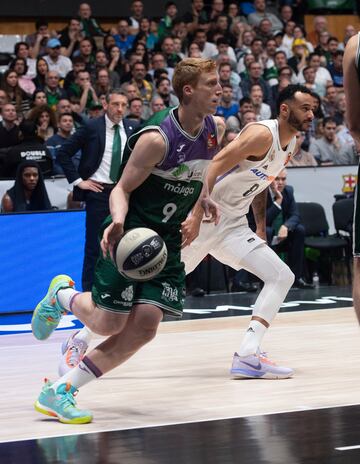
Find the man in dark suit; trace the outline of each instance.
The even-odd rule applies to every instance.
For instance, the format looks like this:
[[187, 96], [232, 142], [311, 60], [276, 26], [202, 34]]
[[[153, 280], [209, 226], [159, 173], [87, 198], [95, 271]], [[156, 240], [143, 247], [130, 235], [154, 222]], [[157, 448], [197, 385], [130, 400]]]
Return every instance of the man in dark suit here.
[[[106, 104], [104, 106], [105, 112], [104, 116], [91, 120], [86, 124], [78, 129], [62, 146], [58, 152], [57, 158], [63, 169], [68, 181], [74, 186], [73, 200], [86, 202], [86, 223], [85, 252], [82, 275], [82, 291], [91, 291], [95, 264], [99, 253], [98, 234], [102, 223], [109, 214], [109, 196], [119, 177], [122, 155], [127, 139], [139, 123], [124, 119], [128, 103], [127, 97], [121, 92], [114, 90], [108, 95]], [[76, 169], [71, 159], [80, 149], [82, 153], [78, 169]]]
[[268, 197], [266, 218], [267, 240], [270, 246], [274, 248], [276, 252], [287, 251], [288, 255], [288, 265], [295, 275], [295, 281], [293, 286], [299, 288], [313, 288], [313, 285], [305, 282], [302, 277], [303, 269], [304, 250], [305, 228], [301, 223], [298, 208], [294, 196], [293, 187], [286, 185], [287, 175], [286, 169], [283, 169], [278, 175], [270, 186]]

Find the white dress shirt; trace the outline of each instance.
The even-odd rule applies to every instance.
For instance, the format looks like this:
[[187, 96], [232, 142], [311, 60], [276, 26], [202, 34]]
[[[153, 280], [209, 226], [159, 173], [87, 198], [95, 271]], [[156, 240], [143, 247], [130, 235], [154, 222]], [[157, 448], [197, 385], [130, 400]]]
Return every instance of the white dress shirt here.
[[[110, 178], [110, 171], [112, 156], [112, 150], [114, 138], [115, 131], [114, 127], [114, 123], [110, 120], [106, 113], [105, 116], [105, 122], [106, 126], [105, 137], [105, 148], [100, 165], [96, 172], [89, 179], [99, 182], [109, 184], [114, 182]], [[127, 140], [127, 136], [124, 127], [122, 119], [119, 123], [119, 129], [121, 140], [121, 153], [118, 155], [122, 158], [123, 153]]]

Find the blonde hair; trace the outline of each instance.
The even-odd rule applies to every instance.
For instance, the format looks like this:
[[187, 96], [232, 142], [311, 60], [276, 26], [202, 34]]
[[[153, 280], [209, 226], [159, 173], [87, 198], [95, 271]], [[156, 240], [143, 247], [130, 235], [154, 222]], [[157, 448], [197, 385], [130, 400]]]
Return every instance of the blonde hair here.
[[181, 61], [176, 65], [172, 81], [173, 88], [180, 102], [183, 100], [183, 87], [186, 85], [196, 86], [202, 73], [208, 73], [216, 71], [216, 62], [210, 59], [198, 58], [186, 58]]

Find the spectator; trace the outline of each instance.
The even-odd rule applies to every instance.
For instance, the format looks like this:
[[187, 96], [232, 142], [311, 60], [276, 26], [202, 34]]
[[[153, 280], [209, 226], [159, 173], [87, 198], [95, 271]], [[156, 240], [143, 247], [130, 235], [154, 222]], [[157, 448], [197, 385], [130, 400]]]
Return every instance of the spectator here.
[[287, 261], [290, 268], [295, 276], [293, 287], [304, 289], [313, 288], [313, 284], [307, 284], [303, 279], [303, 265], [305, 229], [301, 223], [298, 208], [295, 200], [293, 187], [287, 185], [287, 172], [285, 168], [278, 175], [270, 186], [270, 191], [268, 196], [266, 218], [266, 228], [268, 244], [276, 247], [276, 252], [287, 251]]
[[307, 36], [308, 39], [312, 44], [315, 48], [320, 42], [320, 33], [324, 31], [327, 31], [328, 27], [327, 20], [324, 16], [315, 16], [313, 22], [313, 30], [308, 33]]
[[[58, 120], [58, 130], [56, 134], [55, 134], [46, 141], [46, 146], [51, 154], [53, 161], [53, 175], [64, 175], [63, 169], [57, 159], [57, 155], [58, 151], [69, 137], [71, 136], [74, 130], [74, 120], [72, 115], [70, 112], [60, 114]], [[81, 156], [81, 149], [72, 157], [72, 162], [77, 170]]]
[[[109, 57], [109, 65], [108, 70], [109, 68], [110, 73], [116, 73], [120, 82], [123, 78], [125, 73], [125, 67], [123, 62], [121, 53], [120, 48], [116, 45], [115, 45], [110, 48]], [[116, 88], [115, 85], [114, 88]]]
[[138, 33], [139, 29], [139, 24], [143, 15], [144, 5], [142, 1], [140, 0], [132, 0], [130, 10], [131, 8], [130, 25], [131, 29], [131, 33], [134, 34]]
[[18, 83], [21, 89], [28, 95], [33, 95], [36, 88], [31, 78], [27, 75], [28, 67], [27, 63], [25, 58], [16, 58], [9, 64], [9, 69], [15, 71], [18, 76]]
[[346, 104], [345, 93], [343, 92], [338, 92], [336, 96], [336, 109], [333, 117], [334, 117], [335, 120], [337, 125], [340, 125], [344, 124], [345, 120]]
[[5, 91], [0, 89], [0, 123], [2, 120], [2, 116], [1, 114], [3, 106], [8, 103], [8, 97]]
[[98, 102], [98, 98], [90, 80], [90, 75], [88, 71], [80, 71], [77, 75], [74, 84], [70, 85], [67, 93], [69, 97], [75, 96], [80, 99], [80, 108], [79, 112], [81, 113], [88, 109], [93, 102]]
[[86, 69], [90, 74], [94, 72], [95, 72], [95, 58], [93, 53], [94, 49], [93, 43], [90, 39], [86, 38], [80, 41], [79, 50], [79, 55], [77, 55], [83, 59], [85, 63]]
[[233, 116], [237, 114], [239, 110], [239, 105], [233, 103], [233, 93], [232, 86], [228, 84], [224, 84], [222, 88], [223, 90], [220, 102], [220, 104], [217, 108], [216, 115], [221, 116], [226, 120], [231, 116]]
[[57, 124], [55, 112], [51, 108], [45, 105], [33, 108], [28, 114], [27, 119], [36, 123], [37, 129], [37, 135], [45, 141], [54, 135], [57, 129]]
[[[97, 102], [93, 102], [90, 106], [88, 110], [88, 115], [89, 119], [93, 119], [98, 118], [104, 115], [104, 112], [103, 105], [100, 100]], [[103, 99], [102, 101], [106, 102], [107, 95], [106, 94], [102, 94], [101, 96]]]
[[222, 14], [224, 10], [224, 1], [222, 0], [212, 0], [211, 2], [211, 6], [210, 11], [208, 17], [210, 21], [211, 21], [215, 20], [218, 16]]
[[[239, 110], [237, 114], [228, 118], [226, 122], [226, 129], [229, 130], [234, 131], [238, 131], [243, 128], [243, 114], [248, 111], [254, 112], [254, 107], [252, 102], [250, 98], [248, 97], [244, 97], [240, 100], [239, 105]], [[256, 120], [256, 115], [255, 118]]]
[[81, 23], [79, 18], [70, 18], [68, 25], [64, 29], [59, 32], [58, 38], [61, 44], [61, 54], [67, 57], [71, 58], [77, 52], [79, 48], [80, 42], [84, 37], [83, 33], [81, 31]]
[[117, 33], [113, 35], [115, 40], [115, 44], [120, 48], [122, 54], [125, 55], [126, 52], [132, 48], [133, 43], [135, 39], [134, 35], [130, 34], [129, 28], [131, 23], [129, 19], [124, 17], [119, 19], [117, 29]]
[[14, 185], [11, 189], [7, 190], [2, 199], [1, 204], [1, 211], [4, 213], [15, 212], [38, 211], [44, 211], [52, 209], [43, 178], [42, 173], [37, 162], [29, 160], [31, 161], [24, 161], [19, 164], [16, 174], [16, 179]]
[[[115, 69], [109, 70], [109, 60], [104, 50], [98, 50], [95, 55], [95, 64], [96, 74], [99, 70], [103, 69], [107, 70], [109, 75], [110, 83], [111, 88], [119, 88], [120, 84], [120, 76], [119, 71]], [[120, 64], [118, 59], [114, 67], [117, 68], [118, 63], [122, 68], [121, 57], [120, 55]], [[122, 75], [122, 70], [120, 70], [120, 71]], [[115, 48], [119, 50], [118, 47]]]
[[222, 148], [226, 146], [235, 139], [240, 132], [241, 131], [236, 130], [226, 129], [222, 142]]
[[288, 60], [288, 64], [294, 71], [297, 74], [306, 66], [307, 58], [309, 54], [309, 50], [306, 43], [305, 39], [296, 39], [293, 41], [292, 48], [293, 56]]
[[205, 31], [201, 29], [197, 29], [194, 35], [193, 42], [197, 43], [200, 49], [203, 58], [210, 58], [215, 55], [216, 55], [217, 51], [215, 44], [208, 42], [207, 39], [206, 33]]
[[136, 97], [129, 101], [129, 111], [126, 117], [126, 119], [130, 120], [134, 120], [141, 124], [146, 120], [142, 118], [143, 110], [143, 103], [141, 98], [140, 97]]
[[[149, 18], [147, 17], [142, 17], [140, 21], [139, 32], [140, 33], [145, 35], [146, 40], [146, 44], [147, 49], [152, 50], [154, 49], [159, 39], [158, 36], [153, 33], [150, 28], [151, 27], [151, 23]], [[136, 36], [137, 40], [138, 36]]]
[[194, 33], [199, 27], [199, 25], [208, 23], [208, 16], [204, 8], [204, 0], [191, 0], [191, 10], [186, 12], [183, 17], [183, 19], [187, 27], [188, 33]]
[[294, 28], [294, 40], [299, 39], [304, 39], [305, 41], [306, 48], [308, 49], [309, 53], [313, 53], [314, 51], [314, 47], [311, 42], [310, 43], [307, 39], [306, 32], [303, 26], [299, 24], [296, 24]]
[[348, 164], [356, 164], [357, 160], [353, 149], [354, 148], [346, 144], [340, 143], [336, 135], [337, 127], [335, 119], [328, 117], [323, 119], [323, 136], [318, 139], [312, 139], [309, 150], [310, 152], [315, 158], [319, 164], [324, 166]]
[[173, 75], [174, 69], [167, 66], [166, 60], [164, 54], [160, 52], [155, 52], [152, 57], [151, 60], [151, 68], [153, 68], [149, 70], [149, 75], [154, 78], [154, 74], [157, 70], [161, 69], [165, 69], [168, 73], [168, 77], [171, 81]]
[[349, 39], [354, 35], [356, 35], [357, 31], [353, 25], [347, 25], [345, 28], [344, 34], [344, 38], [343, 42], [339, 44], [339, 49], [343, 51]]
[[256, 36], [261, 39], [263, 43], [266, 43], [266, 41], [273, 38], [273, 33], [271, 20], [267, 18], [266, 17], [261, 20], [256, 28]]
[[17, 116], [16, 109], [14, 105], [8, 102], [3, 104], [1, 111], [1, 115], [2, 119], [0, 123], [0, 148], [5, 148], [13, 146], [19, 143], [19, 129], [17, 123]]
[[83, 36], [92, 38], [98, 36], [103, 37], [106, 33], [101, 27], [95, 18], [92, 17], [92, 11], [90, 5], [86, 3], [80, 3], [78, 13], [80, 19], [81, 27], [81, 31]]
[[236, 56], [234, 51], [232, 47], [230, 47], [228, 39], [225, 38], [225, 37], [221, 37], [216, 40], [217, 54], [215, 54], [212, 58], [213, 60], [218, 61], [221, 57], [225, 56], [229, 58], [232, 68], [236, 68]]
[[2, 153], [1, 160], [0, 177], [15, 178], [18, 166], [21, 162], [26, 160], [38, 162], [41, 170], [44, 175], [51, 175], [52, 171], [52, 158], [50, 153], [46, 148], [44, 142], [37, 134], [37, 127], [35, 121], [23, 120], [19, 126], [19, 137], [20, 143], [11, 147], [5, 152]]
[[339, 50], [338, 49], [333, 56], [333, 61], [332, 63], [328, 65], [328, 70], [330, 73], [333, 83], [336, 88], [343, 88], [343, 60], [344, 52]]
[[325, 116], [334, 116], [335, 112], [336, 112], [337, 94], [338, 93], [336, 87], [333, 85], [329, 85], [326, 89], [326, 93], [324, 98], [322, 100], [322, 105], [324, 112]]
[[121, 89], [124, 93], [128, 100], [129, 101], [132, 99], [140, 96], [137, 86], [131, 83], [124, 83], [121, 87]]
[[271, 109], [269, 105], [263, 102], [263, 90], [259, 84], [254, 84], [251, 88], [250, 93], [250, 97], [257, 117], [257, 121], [265, 120], [271, 118]]
[[[322, 87], [322, 91], [321, 95], [325, 95], [327, 85], [333, 84], [331, 76], [329, 72], [325, 67], [321, 66], [320, 55], [314, 52], [309, 55], [308, 60], [308, 65], [314, 68], [316, 72], [315, 83]], [[304, 77], [301, 71], [298, 76], [299, 83], [304, 83]]]
[[166, 107], [173, 107], [178, 105], [179, 101], [177, 97], [171, 91], [171, 84], [169, 79], [167, 78], [162, 78], [157, 82], [156, 89], [156, 93], [162, 98], [163, 102]]
[[45, 79], [46, 84], [44, 90], [46, 94], [48, 106], [54, 110], [56, 110], [56, 107], [60, 99], [65, 98], [66, 94], [64, 90], [60, 87], [60, 79], [59, 75], [57, 71], [49, 71], [46, 76], [46, 81]]
[[311, 90], [312, 90], [322, 97], [324, 96], [324, 87], [315, 82], [316, 74], [316, 69], [310, 66], [306, 66], [302, 71], [304, 78], [305, 82], [304, 85]]
[[61, 55], [60, 48], [61, 48], [61, 44], [59, 40], [55, 38], [48, 39], [47, 46], [48, 54], [43, 57], [47, 62], [50, 71], [57, 71], [60, 77], [60, 78], [64, 78], [72, 69], [72, 62], [67, 56]]
[[328, 40], [327, 47], [328, 45], [328, 50], [326, 54], [325, 54], [327, 61], [326, 65], [331, 65], [336, 57], [336, 54], [339, 50], [339, 41], [337, 37], [331, 36]]
[[271, 22], [272, 30], [274, 31], [278, 30], [282, 30], [283, 25], [280, 19], [272, 13], [266, 12], [266, 4], [265, 0], [254, 0], [255, 12], [248, 15], [247, 19], [249, 24], [253, 26], [258, 26], [261, 20], [265, 18], [269, 19]]
[[282, 35], [280, 31], [281, 42], [280, 49], [284, 51], [289, 59], [292, 55], [292, 45], [295, 38], [294, 33], [294, 31], [296, 24], [294, 21], [290, 20], [284, 24], [284, 32]]
[[295, 151], [293, 155], [289, 160], [287, 166], [289, 168], [293, 167], [306, 166], [317, 166], [318, 164], [315, 158], [310, 152], [306, 151], [301, 147], [305, 139], [305, 132], [299, 132], [296, 137], [297, 139], [297, 143]]
[[173, 22], [176, 19], [178, 12], [177, 6], [175, 2], [171, 1], [167, 1], [165, 5], [165, 15], [162, 19], [161, 17], [158, 28], [158, 36], [161, 41], [164, 37], [171, 35], [172, 30]]
[[33, 79], [34, 84], [37, 90], [38, 89], [44, 89], [46, 85], [46, 77], [49, 70], [49, 67], [47, 61], [43, 58], [41, 57], [36, 60], [36, 75]]
[[159, 96], [154, 96], [151, 101], [151, 110], [153, 114], [158, 112], [161, 111], [166, 108], [163, 99]]
[[32, 79], [36, 76], [36, 60], [30, 57], [29, 45], [25, 42], [17, 42], [15, 45], [14, 49], [14, 53], [16, 58], [22, 58], [26, 60], [26, 65], [27, 63], [28, 69], [26, 75], [28, 77]]
[[168, 67], [173, 68], [175, 68], [176, 64], [181, 61], [181, 58], [175, 52], [174, 41], [172, 37], [165, 37], [161, 45], [161, 52], [163, 53]]
[[267, 103], [271, 104], [271, 90], [269, 85], [262, 76], [263, 70], [261, 64], [257, 62], [254, 62], [249, 65], [249, 76], [243, 79], [240, 84], [242, 90], [243, 96], [249, 96], [251, 87], [256, 84], [260, 86], [263, 92], [263, 100]]
[[152, 98], [153, 92], [153, 86], [145, 79], [146, 73], [146, 66], [140, 61], [138, 61], [133, 64], [131, 71], [131, 75], [132, 77], [130, 83], [136, 86], [139, 95], [142, 99], [145, 106], [149, 106]]
[[109, 71], [105, 68], [101, 69], [101, 68], [97, 70], [96, 75], [96, 79], [94, 87], [95, 92], [98, 97], [102, 94], [106, 94], [105, 95], [109, 94], [112, 88], [110, 80]]
[[45, 55], [46, 51], [46, 45], [48, 40], [51, 36], [48, 26], [48, 22], [43, 19], [38, 19], [35, 23], [36, 32], [27, 36], [25, 41], [29, 47], [29, 53], [31, 58], [36, 59], [41, 56]]
[[6, 93], [8, 97], [9, 102], [14, 105], [18, 114], [25, 116], [30, 108], [31, 102], [29, 95], [24, 92], [20, 87], [18, 81], [18, 76], [16, 72], [10, 69], [8, 69], [4, 74], [2, 88]]

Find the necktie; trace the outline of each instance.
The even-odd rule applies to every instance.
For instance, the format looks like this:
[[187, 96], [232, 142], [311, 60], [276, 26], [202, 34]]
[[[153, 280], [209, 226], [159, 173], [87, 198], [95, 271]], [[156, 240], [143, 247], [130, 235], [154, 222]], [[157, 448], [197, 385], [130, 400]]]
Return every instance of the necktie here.
[[114, 132], [114, 136], [112, 150], [112, 156], [110, 170], [110, 179], [115, 183], [118, 181], [121, 161], [121, 139], [120, 134], [119, 127], [118, 123], [113, 126]]

